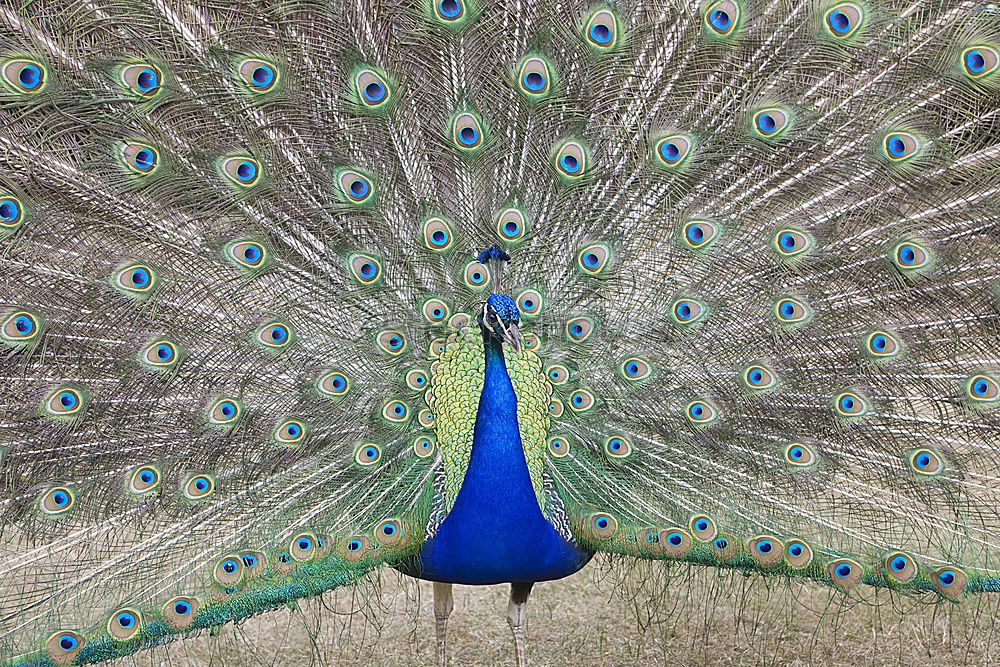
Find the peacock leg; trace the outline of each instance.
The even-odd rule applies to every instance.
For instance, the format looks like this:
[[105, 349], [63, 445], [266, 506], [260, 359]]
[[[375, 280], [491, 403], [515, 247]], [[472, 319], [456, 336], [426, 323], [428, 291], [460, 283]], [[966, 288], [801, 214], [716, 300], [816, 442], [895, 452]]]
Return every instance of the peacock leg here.
[[527, 583], [512, 583], [507, 619], [512, 631], [515, 645], [515, 657], [517, 667], [523, 667], [527, 666], [526, 649], [525, 622], [526, 612], [526, 604], [534, 582]]
[[436, 626], [436, 631], [438, 662], [439, 667], [446, 667], [447, 662], [446, 651], [446, 630], [447, 620], [453, 610], [454, 606], [452, 591], [453, 587], [451, 583], [434, 582], [433, 588], [434, 594], [434, 611]]

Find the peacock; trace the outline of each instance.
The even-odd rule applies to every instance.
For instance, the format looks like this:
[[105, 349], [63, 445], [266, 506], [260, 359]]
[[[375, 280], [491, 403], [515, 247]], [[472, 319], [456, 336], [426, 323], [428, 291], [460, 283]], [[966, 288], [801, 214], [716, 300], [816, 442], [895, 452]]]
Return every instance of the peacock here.
[[684, 563], [780, 580], [811, 580], [860, 601], [876, 590], [943, 606], [1000, 589], [1000, 6], [976, 0], [569, 0], [557, 2], [432, 0], [35, 0], [0, 4], [0, 660], [18, 667], [96, 663], [125, 656], [374, 578], [385, 568], [433, 583], [437, 660], [444, 666], [453, 585], [511, 584], [508, 613], [517, 665], [526, 665], [526, 605], [534, 583], [566, 578], [591, 561]]

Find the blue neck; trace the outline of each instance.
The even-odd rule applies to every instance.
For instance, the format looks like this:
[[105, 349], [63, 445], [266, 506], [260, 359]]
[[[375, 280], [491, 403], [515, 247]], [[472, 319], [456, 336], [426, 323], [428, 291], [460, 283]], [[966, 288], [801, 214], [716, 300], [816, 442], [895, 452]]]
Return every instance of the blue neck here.
[[485, 374], [476, 419], [470, 462], [453, 506], [433, 537], [421, 548], [421, 569], [417, 575], [432, 580], [471, 584], [539, 581], [564, 577], [576, 571], [588, 561], [590, 556], [560, 537], [540, 509], [525, 458], [517, 420], [517, 400], [506, 366], [500, 341], [484, 334]]

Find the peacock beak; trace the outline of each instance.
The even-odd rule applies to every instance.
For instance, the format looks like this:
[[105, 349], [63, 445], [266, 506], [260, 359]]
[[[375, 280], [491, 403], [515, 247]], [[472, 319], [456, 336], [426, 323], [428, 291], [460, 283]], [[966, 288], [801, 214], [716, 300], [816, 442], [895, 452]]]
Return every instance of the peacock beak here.
[[522, 337], [516, 324], [512, 323], [505, 325], [501, 321], [501, 339], [511, 345], [517, 353], [520, 353], [522, 349]]

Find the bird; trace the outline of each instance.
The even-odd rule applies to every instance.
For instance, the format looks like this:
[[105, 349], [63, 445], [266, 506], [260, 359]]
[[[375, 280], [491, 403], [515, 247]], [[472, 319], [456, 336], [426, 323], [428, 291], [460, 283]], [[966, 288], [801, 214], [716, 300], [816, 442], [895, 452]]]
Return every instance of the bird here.
[[528, 598], [534, 584], [568, 577], [597, 558], [728, 570], [827, 587], [847, 600], [898, 599], [962, 605], [1000, 589], [1000, 481], [1000, 7], [975, 0], [570, 0], [553, 4], [520, 0], [38, 0], [0, 5], [0, 660], [15, 667], [110, 661], [375, 578], [387, 568], [433, 583], [437, 662], [445, 666], [454, 585], [510, 584], [509, 621], [516, 665], [527, 665]]

